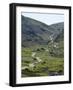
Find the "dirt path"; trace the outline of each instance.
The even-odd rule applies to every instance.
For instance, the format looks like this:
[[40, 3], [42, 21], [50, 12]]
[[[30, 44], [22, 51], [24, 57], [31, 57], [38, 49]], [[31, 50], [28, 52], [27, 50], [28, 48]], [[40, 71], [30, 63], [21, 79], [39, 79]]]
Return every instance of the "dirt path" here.
[[38, 57], [36, 57], [37, 61], [39, 62], [43, 61]]
[[[27, 66], [22, 67], [22, 70], [27, 68], [31, 68], [29, 67], [33, 68], [35, 65], [36, 64], [42, 61], [40, 58], [40, 57], [35, 56], [36, 54], [36, 52], [32, 52], [31, 57], [36, 59], [36, 62], [31, 63]], [[48, 49], [44, 50], [48, 52]]]
[[40, 58], [35, 56], [36, 54], [36, 52], [33, 52], [31, 56], [34, 58], [36, 58], [37, 61], [40, 62], [42, 61]]
[[36, 54], [36, 52], [32, 52], [32, 55], [30, 55], [34, 58]]

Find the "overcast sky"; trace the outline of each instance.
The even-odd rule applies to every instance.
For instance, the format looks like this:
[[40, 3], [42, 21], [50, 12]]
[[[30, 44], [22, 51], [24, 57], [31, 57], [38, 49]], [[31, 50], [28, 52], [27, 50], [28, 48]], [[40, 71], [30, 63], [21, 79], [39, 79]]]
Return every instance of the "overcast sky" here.
[[54, 24], [55, 23], [64, 22], [64, 15], [62, 14], [56, 14], [46, 13], [48, 14], [40, 13], [22, 13], [22, 15], [28, 17], [42, 22], [47, 24], [48, 25]]

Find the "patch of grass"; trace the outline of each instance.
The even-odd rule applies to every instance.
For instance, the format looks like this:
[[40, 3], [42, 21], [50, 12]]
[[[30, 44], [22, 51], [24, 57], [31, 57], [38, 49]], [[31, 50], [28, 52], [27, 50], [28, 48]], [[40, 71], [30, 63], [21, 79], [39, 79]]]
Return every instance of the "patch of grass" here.
[[[22, 70], [22, 76], [46, 76], [55, 75], [57, 73], [59, 75], [63, 75], [64, 71], [64, 58], [62, 57], [51, 56], [49, 53], [49, 50], [46, 45], [45, 47], [43, 46], [44, 47], [40, 46], [39, 49], [39, 51], [37, 51], [38, 47], [37, 46], [34, 51], [34, 47], [32, 48], [33, 47], [29, 48], [22, 48], [22, 64], [21, 62], [22, 66], [21, 64], [22, 67], [27, 66], [28, 66], [28, 69], [26, 69]], [[37, 61], [34, 57], [33, 59], [32, 56], [31, 57], [33, 51], [37, 52], [36, 53], [35, 57], [39, 57], [42, 61], [35, 64], [35, 66], [33, 68], [29, 67], [29, 64], [33, 63]], [[48, 51], [45, 50], [48, 49]], [[60, 45], [62, 46], [61, 43]], [[62, 50], [62, 47], [61, 48]]]
[[30, 48], [22, 48], [22, 57], [31, 57], [32, 51]]
[[31, 64], [33, 60], [32, 57], [23, 57], [21, 64], [22, 68], [24, 66], [28, 66], [29, 64], [30, 62]]
[[[55, 60], [51, 60], [47, 61], [43, 60], [44, 61], [36, 65], [35, 69], [33, 70], [38, 71], [36, 70], [41, 71], [44, 69], [47, 70], [48, 68], [48, 71], [54, 71], [54, 72], [62, 70], [63, 72], [64, 66], [63, 67], [64, 63], [63, 58], [62, 60], [54, 59]], [[43, 64], [43, 62], [44, 62], [44, 63]]]

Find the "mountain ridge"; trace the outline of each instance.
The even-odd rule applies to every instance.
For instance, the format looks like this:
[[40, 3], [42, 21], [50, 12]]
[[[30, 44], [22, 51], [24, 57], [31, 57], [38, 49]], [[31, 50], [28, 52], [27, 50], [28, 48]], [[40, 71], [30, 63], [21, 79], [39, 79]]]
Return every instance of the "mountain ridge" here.
[[[54, 42], [56, 38], [57, 40], [57, 37], [61, 34], [63, 34], [62, 32], [64, 32], [64, 22], [54, 24], [50, 25], [46, 25], [46, 24], [39, 21], [35, 20], [34, 19], [23, 16], [21, 16], [22, 26], [22, 46], [24, 47], [31, 46], [37, 44], [47, 44], [50, 40], [50, 36], [53, 40]], [[63, 38], [64, 36], [64, 35], [61, 37]]]

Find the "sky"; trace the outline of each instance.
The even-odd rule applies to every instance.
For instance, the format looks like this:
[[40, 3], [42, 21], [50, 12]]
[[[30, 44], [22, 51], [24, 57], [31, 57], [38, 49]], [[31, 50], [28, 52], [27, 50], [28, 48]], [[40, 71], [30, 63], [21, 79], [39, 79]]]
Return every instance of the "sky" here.
[[59, 14], [55, 13], [57, 14], [51, 13], [35, 13], [31, 12], [33, 13], [29, 12], [23, 12], [22, 15], [28, 17], [42, 22], [48, 25], [54, 24], [55, 23], [64, 22], [64, 15], [63, 14]]

